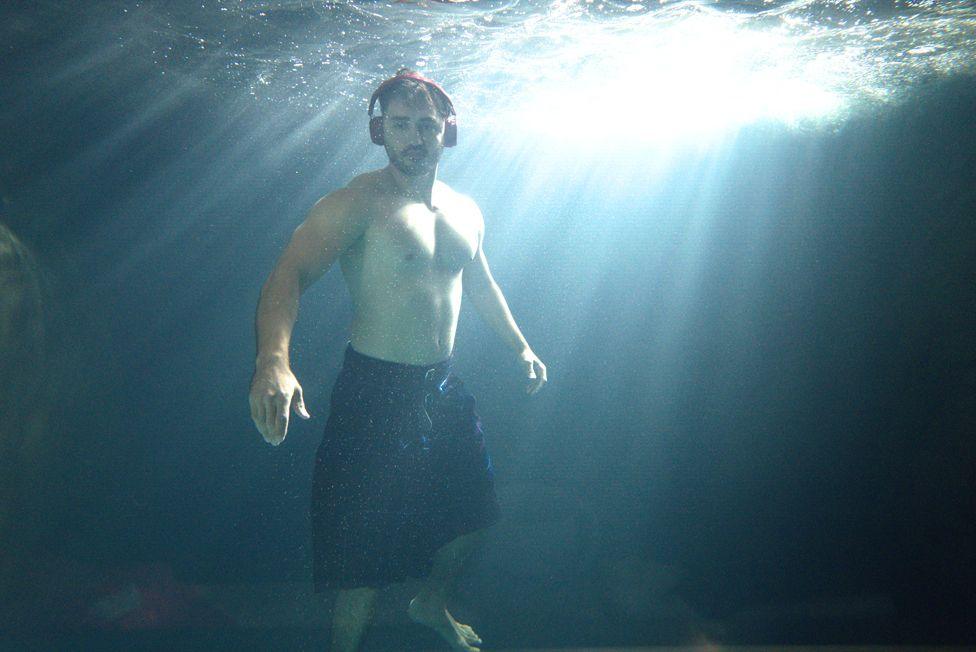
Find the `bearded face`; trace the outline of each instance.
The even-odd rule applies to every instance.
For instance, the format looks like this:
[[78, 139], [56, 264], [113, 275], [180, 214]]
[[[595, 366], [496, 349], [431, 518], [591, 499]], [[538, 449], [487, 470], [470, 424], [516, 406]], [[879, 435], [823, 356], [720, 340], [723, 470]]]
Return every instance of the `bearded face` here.
[[445, 121], [428, 102], [420, 100], [404, 100], [393, 98], [383, 116], [384, 145], [391, 164], [406, 176], [414, 177], [433, 172], [443, 151], [443, 142]]

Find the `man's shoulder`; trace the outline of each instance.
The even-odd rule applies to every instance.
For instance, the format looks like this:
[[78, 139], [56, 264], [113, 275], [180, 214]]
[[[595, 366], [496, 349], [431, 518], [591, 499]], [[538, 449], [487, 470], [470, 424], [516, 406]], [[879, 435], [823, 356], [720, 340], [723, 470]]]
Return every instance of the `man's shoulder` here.
[[312, 211], [317, 212], [328, 212], [332, 213], [341, 212], [348, 217], [352, 217], [364, 214], [368, 201], [375, 199], [380, 190], [380, 186], [377, 177], [377, 172], [367, 172], [354, 177], [345, 185], [326, 194], [317, 201]]
[[386, 185], [388, 181], [383, 169], [378, 169], [362, 173], [355, 176], [349, 181], [345, 187], [346, 190], [357, 193], [366, 194], [374, 193]]
[[329, 194], [339, 196], [350, 208], [361, 207], [365, 201], [375, 198], [383, 188], [380, 178], [380, 171], [370, 171], [355, 176], [344, 186]]

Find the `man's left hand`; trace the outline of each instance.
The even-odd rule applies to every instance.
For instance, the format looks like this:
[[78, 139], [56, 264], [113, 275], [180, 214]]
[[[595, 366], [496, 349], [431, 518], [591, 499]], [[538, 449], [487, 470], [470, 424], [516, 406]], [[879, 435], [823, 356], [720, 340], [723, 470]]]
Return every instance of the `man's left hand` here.
[[527, 349], [519, 355], [519, 361], [530, 381], [526, 389], [527, 394], [532, 395], [539, 391], [547, 381], [546, 368], [542, 361], [529, 349]]

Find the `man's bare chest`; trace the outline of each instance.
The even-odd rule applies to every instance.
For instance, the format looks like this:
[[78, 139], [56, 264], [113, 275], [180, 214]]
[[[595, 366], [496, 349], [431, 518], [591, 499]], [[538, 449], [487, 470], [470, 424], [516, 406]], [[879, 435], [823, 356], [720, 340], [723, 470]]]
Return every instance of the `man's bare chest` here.
[[471, 215], [459, 208], [450, 206], [431, 209], [421, 203], [409, 203], [397, 206], [374, 216], [365, 235], [364, 255], [379, 264], [392, 265], [403, 272], [432, 270], [452, 274], [458, 273], [466, 263], [473, 259], [477, 249], [478, 227]]

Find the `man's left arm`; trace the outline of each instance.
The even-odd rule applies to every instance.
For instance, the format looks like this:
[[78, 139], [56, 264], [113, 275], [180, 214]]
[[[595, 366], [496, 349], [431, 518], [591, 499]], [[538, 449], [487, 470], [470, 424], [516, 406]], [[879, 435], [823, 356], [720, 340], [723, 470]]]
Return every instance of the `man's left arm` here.
[[528, 379], [527, 393], [534, 394], [547, 382], [546, 367], [533, 352], [516, 324], [502, 292], [492, 276], [482, 247], [484, 228], [480, 229], [478, 249], [474, 257], [464, 268], [462, 276], [462, 284], [463, 290], [477, 311], [491, 328], [516, 354]]

